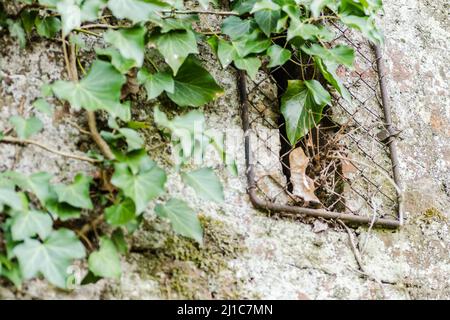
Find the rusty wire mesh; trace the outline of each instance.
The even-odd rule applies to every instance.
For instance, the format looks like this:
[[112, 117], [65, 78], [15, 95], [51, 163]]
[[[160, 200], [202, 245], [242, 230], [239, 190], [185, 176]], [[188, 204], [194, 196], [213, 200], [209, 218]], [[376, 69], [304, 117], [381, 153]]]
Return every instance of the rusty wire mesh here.
[[[291, 146], [283, 133], [284, 127], [283, 119], [279, 111], [280, 96], [285, 89], [279, 82], [279, 72], [285, 73], [286, 78], [293, 79], [292, 70], [286, 69], [286, 65], [259, 73], [256, 82], [241, 74], [241, 98], [243, 102], [243, 121], [246, 132], [246, 146], [249, 190], [254, 204], [258, 207], [271, 211], [288, 211], [329, 218], [341, 218], [346, 221], [373, 224], [377, 223], [391, 227], [401, 226], [401, 194], [398, 175], [394, 168], [397, 164], [393, 128], [390, 117], [390, 111], [382, 104], [387, 104], [380, 70], [375, 49], [357, 33], [347, 28], [337, 25], [333, 25], [337, 37], [329, 44], [346, 44], [355, 49], [355, 66], [353, 70], [339, 68], [338, 73], [352, 97], [352, 104], [346, 101], [337, 94], [333, 94], [333, 102], [331, 107], [325, 109], [322, 121], [313, 129], [295, 146]], [[296, 147], [301, 147], [309, 160], [306, 175], [314, 181], [315, 193], [321, 203], [309, 203], [292, 194], [292, 182], [290, 176], [289, 154]]]

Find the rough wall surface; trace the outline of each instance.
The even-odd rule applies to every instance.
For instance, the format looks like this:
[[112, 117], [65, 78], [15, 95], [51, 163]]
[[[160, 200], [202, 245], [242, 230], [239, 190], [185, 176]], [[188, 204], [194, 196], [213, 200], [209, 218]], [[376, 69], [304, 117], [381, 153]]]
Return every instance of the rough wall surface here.
[[[102, 280], [97, 283], [81, 287], [71, 292], [64, 292], [51, 288], [42, 280], [29, 281], [19, 292], [8, 286], [0, 287], [0, 297], [18, 298], [145, 298], [242, 298], [305, 299], [450, 298], [450, 237], [449, 233], [450, 203], [450, 98], [448, 74], [449, 26], [447, 14], [449, 7], [446, 0], [385, 0], [385, 13], [381, 20], [386, 36], [387, 85], [396, 125], [402, 132], [399, 144], [401, 171], [406, 193], [406, 226], [399, 231], [357, 229], [356, 234], [368, 278], [360, 273], [346, 232], [330, 228], [316, 233], [310, 224], [270, 217], [253, 209], [248, 199], [242, 158], [238, 160], [240, 176], [232, 177], [218, 163], [213, 154], [206, 161], [219, 169], [225, 192], [225, 204], [220, 206], [196, 199], [191, 190], [183, 186], [175, 173], [170, 176], [168, 189], [171, 196], [183, 197], [201, 212], [206, 234], [205, 248], [198, 249], [190, 242], [172, 236], [165, 224], [155, 220], [151, 210], [146, 213], [146, 221], [141, 229], [130, 241], [135, 249], [123, 262], [124, 273], [120, 282]], [[4, 75], [0, 91], [0, 128], [6, 128], [8, 117], [19, 112], [27, 113], [43, 82], [58, 78], [63, 69], [59, 45], [42, 42], [21, 52], [15, 44], [3, 37], [0, 41], [1, 68]], [[24, 148], [0, 144], [0, 170], [15, 168], [24, 172], [47, 170], [64, 179], [79, 171], [92, 172], [93, 168], [73, 160], [62, 159], [33, 147]], [[217, 70], [215, 58], [203, 47], [203, 56], [211, 73], [225, 89], [226, 95], [205, 109], [208, 126], [242, 131], [234, 71]], [[37, 138], [54, 147], [75, 151], [84, 145], [75, 128], [59, 119], [57, 111], [55, 119], [45, 118], [45, 129]], [[154, 156], [161, 165], [167, 165], [164, 146]], [[142, 106], [138, 116], [144, 118], [151, 116], [151, 104]], [[83, 127], [84, 121], [74, 114], [70, 118]], [[240, 157], [244, 156], [242, 143], [236, 145]], [[155, 132], [148, 132], [149, 142]]]

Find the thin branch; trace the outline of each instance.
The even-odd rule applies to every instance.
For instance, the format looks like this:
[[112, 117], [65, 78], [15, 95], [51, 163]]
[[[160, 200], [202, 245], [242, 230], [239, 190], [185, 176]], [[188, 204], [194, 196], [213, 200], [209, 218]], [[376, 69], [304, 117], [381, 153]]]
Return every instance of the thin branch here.
[[21, 139], [13, 137], [7, 137], [3, 137], [0, 141], [0, 143], [10, 143], [22, 145], [34, 145], [43, 149], [51, 153], [53, 153], [59, 155], [63, 157], [75, 159], [92, 163], [98, 163], [102, 161], [95, 159], [87, 157], [77, 155], [53, 149], [37, 141], [28, 139]]
[[225, 16], [239, 16], [239, 13], [230, 11], [210, 11], [192, 10], [163, 10], [162, 13], [179, 14], [187, 14], [185, 15], [194, 14], [212, 15]]
[[[115, 157], [106, 141], [102, 138], [98, 131], [96, 120], [95, 112], [93, 111], [86, 110], [89, 129], [90, 132], [94, 141], [100, 149], [103, 154], [107, 159], [111, 160], [115, 159]], [[71, 48], [71, 55], [70, 64], [68, 68], [71, 72], [70, 73], [72, 77], [71, 81], [78, 81], [78, 72], [76, 68], [76, 60], [75, 45], [72, 44], [70, 50]]]

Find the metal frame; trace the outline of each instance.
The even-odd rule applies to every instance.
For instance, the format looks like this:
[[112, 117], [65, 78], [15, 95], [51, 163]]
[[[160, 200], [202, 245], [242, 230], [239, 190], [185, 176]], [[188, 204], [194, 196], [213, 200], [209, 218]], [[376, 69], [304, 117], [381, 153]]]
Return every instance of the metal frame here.
[[381, 102], [384, 116], [384, 126], [389, 135], [385, 143], [388, 145], [392, 169], [392, 176], [396, 186], [398, 206], [397, 219], [385, 218], [374, 218], [345, 213], [337, 212], [320, 209], [314, 209], [291, 205], [286, 205], [278, 204], [265, 200], [258, 196], [255, 178], [255, 172], [254, 165], [251, 161], [250, 131], [251, 129], [249, 119], [249, 103], [247, 89], [247, 84], [245, 72], [238, 70], [238, 84], [241, 106], [241, 115], [244, 134], [246, 169], [249, 196], [252, 203], [255, 208], [271, 212], [286, 213], [296, 214], [328, 219], [339, 219], [345, 222], [357, 224], [364, 224], [389, 228], [397, 228], [403, 225], [403, 198], [398, 163], [397, 148], [395, 140], [395, 130], [392, 122], [391, 111], [388, 100], [385, 81], [384, 77], [385, 73], [385, 67], [383, 62], [380, 47], [374, 46], [381, 98]]

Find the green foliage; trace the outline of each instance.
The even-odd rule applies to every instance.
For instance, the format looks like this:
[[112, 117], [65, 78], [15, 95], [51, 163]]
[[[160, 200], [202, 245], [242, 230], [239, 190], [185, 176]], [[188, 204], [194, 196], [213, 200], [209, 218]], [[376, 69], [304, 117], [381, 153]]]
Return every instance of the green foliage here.
[[[223, 20], [220, 32], [198, 32], [192, 25], [200, 20], [194, 12], [176, 13], [185, 9], [182, 1], [162, 0], [20, 0], [20, 6], [34, 4], [22, 8], [19, 14], [4, 12], [0, 2], [0, 23], [23, 48], [37, 36], [50, 39], [65, 37], [74, 49], [76, 59], [68, 59], [68, 69], [77, 67], [82, 79], [74, 81], [58, 80], [42, 87], [42, 98], [34, 100], [33, 109], [51, 116], [50, 96], [69, 103], [74, 110], [101, 111], [108, 117], [108, 127], [102, 127], [101, 137], [112, 151], [114, 157], [89, 154], [99, 161], [99, 174], [94, 178], [78, 172], [72, 183], [52, 183], [60, 178], [44, 172], [25, 175], [18, 172], [0, 173], [0, 225], [2, 232], [0, 251], [0, 275], [19, 287], [24, 280], [42, 276], [55, 286], [67, 289], [72, 277], [67, 268], [76, 260], [86, 257], [85, 243], [89, 249], [88, 268], [91, 281], [103, 277], [119, 279], [121, 274], [120, 255], [128, 252], [125, 237], [139, 226], [143, 214], [153, 200], [159, 202], [154, 211], [158, 217], [169, 220], [175, 232], [203, 243], [203, 228], [195, 210], [179, 199], [170, 198], [166, 203], [161, 203], [168, 174], [147, 155], [141, 129], [148, 127], [149, 123], [132, 119], [131, 105], [139, 114], [139, 104], [128, 99], [141, 85], [147, 93], [147, 100], [159, 99], [164, 104], [170, 103], [180, 115], [169, 117], [157, 107], [154, 108], [154, 121], [161, 131], [164, 138], [170, 136], [176, 163], [174, 169], [184, 183], [195, 191], [200, 199], [222, 203], [224, 199], [223, 188], [218, 177], [211, 168], [192, 168], [192, 163], [203, 157], [208, 147], [213, 146], [232, 174], [237, 174], [236, 165], [225, 150], [223, 133], [205, 127], [205, 118], [200, 108], [220, 97], [224, 92], [198, 58], [199, 42], [209, 43], [223, 68], [234, 67], [244, 71], [255, 81], [260, 69], [284, 67], [288, 63], [299, 68], [309, 65], [312, 76], [290, 81], [281, 101], [281, 112], [285, 118], [289, 142], [294, 145], [320, 121], [324, 106], [331, 103], [330, 90], [334, 90], [351, 103], [351, 97], [337, 75], [339, 66], [353, 67], [354, 51], [345, 45], [330, 45], [333, 33], [324, 20], [337, 20], [349, 27], [358, 30], [371, 41], [380, 45], [382, 37], [374, 22], [376, 13], [381, 7], [381, 0], [238, 0], [232, 2], [232, 10], [241, 16], [231, 15]], [[29, 139], [44, 128], [42, 122], [35, 116], [24, 117], [16, 116], [9, 120], [18, 139]], [[60, 226], [94, 226], [103, 220], [112, 228], [110, 237], [90, 233], [81, 228], [76, 233]], [[101, 37], [108, 46], [95, 47], [86, 56], [91, 63], [79, 57], [90, 49], [84, 43], [82, 34]], [[92, 31], [85, 24], [100, 24], [103, 28]], [[205, 9], [214, 1], [200, 0], [199, 4]], [[111, 19], [99, 18], [112, 13]]]

